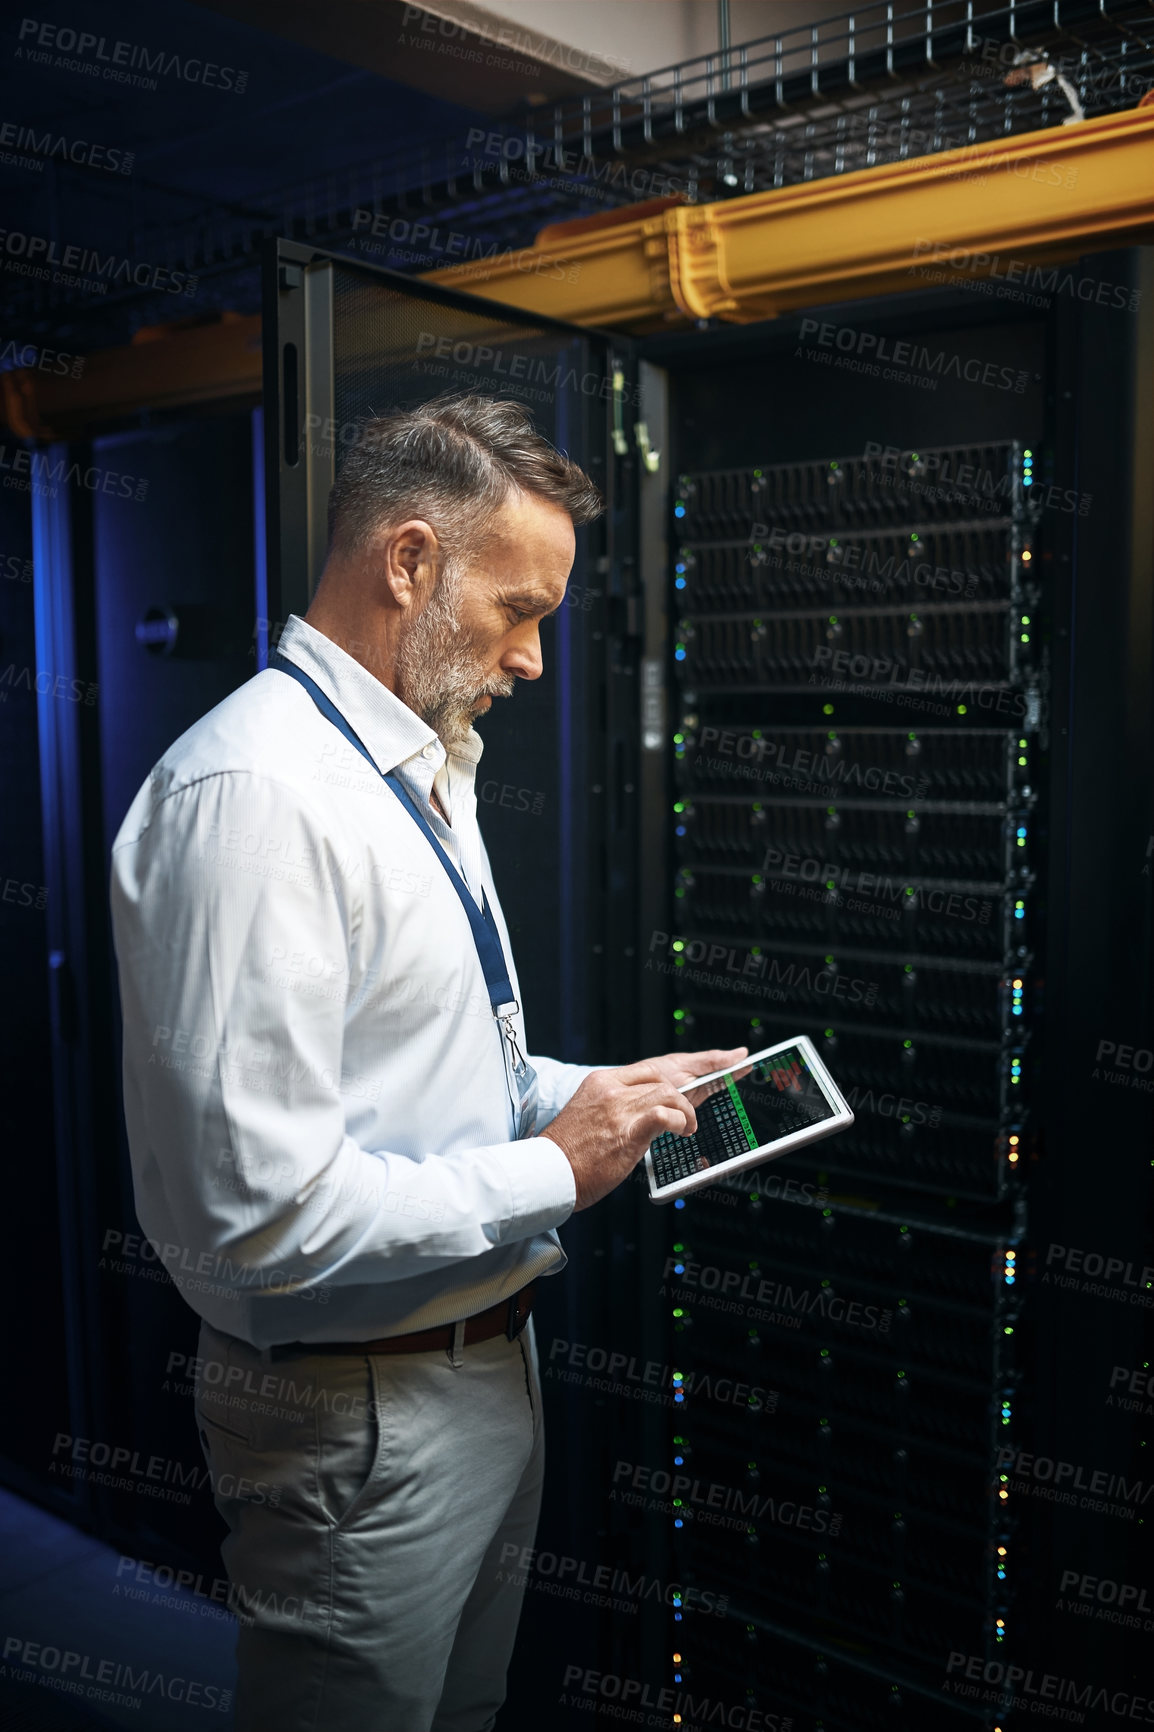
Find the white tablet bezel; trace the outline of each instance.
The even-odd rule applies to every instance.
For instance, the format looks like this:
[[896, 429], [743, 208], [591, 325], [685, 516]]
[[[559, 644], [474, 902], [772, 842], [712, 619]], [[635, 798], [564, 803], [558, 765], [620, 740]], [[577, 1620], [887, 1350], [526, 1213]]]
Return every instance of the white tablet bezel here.
[[650, 1146], [644, 1156], [651, 1202], [663, 1203], [707, 1187], [727, 1174], [758, 1165], [846, 1128], [854, 1123], [854, 1116], [807, 1036], [799, 1035], [752, 1053], [739, 1063], [690, 1080], [679, 1087], [683, 1093], [733, 1072], [746, 1070], [749, 1066], [790, 1048], [801, 1048], [813, 1076], [834, 1116], [804, 1127], [770, 1143], [663, 1187], [656, 1186]]

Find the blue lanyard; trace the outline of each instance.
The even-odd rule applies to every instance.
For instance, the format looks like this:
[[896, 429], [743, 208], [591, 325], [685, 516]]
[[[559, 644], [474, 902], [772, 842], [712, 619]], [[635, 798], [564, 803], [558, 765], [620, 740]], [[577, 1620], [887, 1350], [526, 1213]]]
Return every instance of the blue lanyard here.
[[269, 665], [297, 680], [309, 694], [320, 711], [383, 778], [420, 828], [439, 858], [464, 907], [472, 931], [494, 1014], [504, 1022], [506, 1035], [516, 1050], [509, 1018], [519, 1009], [509, 978], [498, 929], [482, 889], [482, 905], [480, 909], [423, 815], [395, 772], [382, 772], [345, 717], [307, 673], [277, 651]]

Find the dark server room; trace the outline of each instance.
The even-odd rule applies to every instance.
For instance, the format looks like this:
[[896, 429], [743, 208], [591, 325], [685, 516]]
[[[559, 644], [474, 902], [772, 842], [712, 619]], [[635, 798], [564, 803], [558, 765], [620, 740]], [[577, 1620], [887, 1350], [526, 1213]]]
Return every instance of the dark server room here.
[[768, 1732], [991, 1732], [1154, 1725], [1154, 1012], [1154, 2], [1124, 0], [680, 0], [53, 0], [54, 10], [3, 8], [0, 267], [0, 914], [7, 1191], [0, 1472], [3, 1732], [581, 1732], [595, 1724]]

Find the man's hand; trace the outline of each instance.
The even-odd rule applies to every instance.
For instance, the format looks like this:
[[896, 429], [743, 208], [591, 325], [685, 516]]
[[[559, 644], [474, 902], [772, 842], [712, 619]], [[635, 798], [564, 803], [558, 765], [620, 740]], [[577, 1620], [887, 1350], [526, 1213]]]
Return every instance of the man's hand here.
[[619, 1068], [596, 1071], [584, 1079], [568, 1103], [542, 1132], [561, 1148], [573, 1169], [576, 1188], [575, 1213], [602, 1199], [629, 1175], [654, 1138], [667, 1131], [688, 1136], [696, 1130], [696, 1114], [687, 1097], [680, 1092], [679, 1084], [739, 1062], [748, 1049], [744, 1047], [671, 1054]]

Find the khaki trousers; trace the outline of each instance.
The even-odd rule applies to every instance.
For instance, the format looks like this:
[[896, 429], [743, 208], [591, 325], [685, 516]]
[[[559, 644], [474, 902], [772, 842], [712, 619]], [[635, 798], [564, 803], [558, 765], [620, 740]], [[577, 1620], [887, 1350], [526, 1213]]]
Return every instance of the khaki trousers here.
[[202, 1323], [195, 1397], [197, 1421], [217, 1507], [230, 1529], [222, 1550], [239, 1621], [236, 1732], [486, 1732], [495, 1725], [520, 1612], [524, 1572], [511, 1559], [535, 1540], [544, 1463], [540, 1389], [531, 1320], [516, 1342], [499, 1337], [461, 1349], [456, 1369], [444, 1351], [395, 1356], [304, 1354], [276, 1360]]

